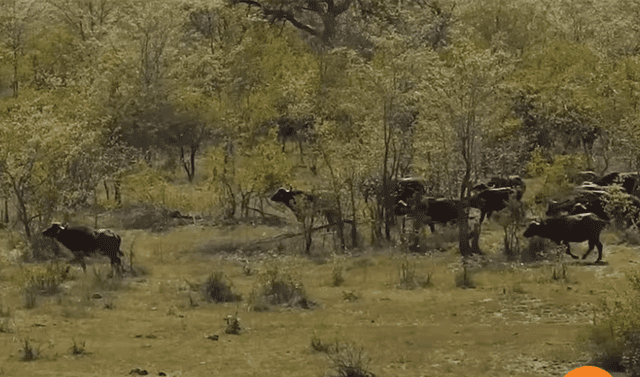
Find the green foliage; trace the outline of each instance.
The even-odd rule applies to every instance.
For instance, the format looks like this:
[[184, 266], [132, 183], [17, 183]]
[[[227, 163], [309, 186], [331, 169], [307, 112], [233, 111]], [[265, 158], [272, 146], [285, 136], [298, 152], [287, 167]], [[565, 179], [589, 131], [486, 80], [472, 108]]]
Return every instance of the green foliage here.
[[583, 155], [572, 154], [560, 155], [554, 156], [552, 161], [550, 162], [543, 157], [543, 153], [541, 149], [535, 149], [527, 166], [527, 172], [533, 177], [544, 177], [544, 185], [541, 192], [537, 193], [538, 199], [559, 196], [564, 196], [572, 190], [574, 185], [569, 178], [576, 176], [578, 172], [585, 170], [585, 159]]
[[605, 198], [605, 210], [610, 217], [615, 220], [619, 228], [623, 228], [628, 224], [636, 224], [638, 216], [639, 209], [633, 204], [632, 197], [625, 192], [623, 188], [617, 185], [613, 185], [607, 189], [607, 194]]

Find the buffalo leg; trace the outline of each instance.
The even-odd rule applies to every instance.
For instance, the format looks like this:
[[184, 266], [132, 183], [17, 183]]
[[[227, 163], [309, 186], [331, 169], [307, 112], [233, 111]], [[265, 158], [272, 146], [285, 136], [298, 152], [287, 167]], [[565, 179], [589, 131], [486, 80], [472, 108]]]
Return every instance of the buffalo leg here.
[[75, 263], [79, 263], [81, 266], [84, 272], [86, 272], [86, 265], [84, 261], [84, 255], [80, 254], [74, 254], [74, 258], [73, 259], [69, 261], [69, 264]]
[[598, 257], [596, 261], [594, 262], [596, 263], [600, 262], [602, 259], [603, 246], [601, 242], [598, 240], [597, 239], [596, 245], [598, 249]]
[[587, 251], [582, 257], [583, 261], [589, 255], [595, 246], [596, 245], [594, 241], [593, 240], [589, 240], [589, 247]]
[[565, 242], [563, 243], [567, 246], [566, 253], [569, 255], [574, 259], [578, 259], [579, 257], [571, 253], [570, 249], [570, 245], [569, 242]]

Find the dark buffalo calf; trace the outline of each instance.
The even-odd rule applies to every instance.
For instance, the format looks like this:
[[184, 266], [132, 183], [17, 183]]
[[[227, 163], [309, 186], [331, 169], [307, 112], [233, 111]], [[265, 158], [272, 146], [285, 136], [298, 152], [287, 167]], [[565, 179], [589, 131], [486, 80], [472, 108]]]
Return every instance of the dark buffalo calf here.
[[535, 222], [531, 223], [524, 233], [525, 237], [537, 236], [549, 239], [558, 244], [566, 245], [568, 254], [577, 259], [578, 257], [571, 253], [569, 243], [589, 241], [589, 249], [581, 258], [585, 259], [596, 245], [598, 249], [598, 255], [596, 263], [600, 262], [602, 259], [603, 246], [599, 239], [601, 232], [608, 222], [591, 213], [584, 213], [543, 220], [542, 222]]
[[117, 234], [107, 229], [94, 230], [90, 228], [82, 226], [71, 227], [55, 223], [49, 228], [42, 232], [44, 236], [55, 239], [72, 252], [75, 257], [71, 262], [76, 261], [80, 263], [84, 271], [86, 271], [86, 265], [84, 261], [84, 257], [92, 253], [98, 252], [109, 257], [111, 261], [111, 266], [119, 272], [122, 270], [121, 260], [119, 256], [124, 254], [120, 251], [121, 239]]

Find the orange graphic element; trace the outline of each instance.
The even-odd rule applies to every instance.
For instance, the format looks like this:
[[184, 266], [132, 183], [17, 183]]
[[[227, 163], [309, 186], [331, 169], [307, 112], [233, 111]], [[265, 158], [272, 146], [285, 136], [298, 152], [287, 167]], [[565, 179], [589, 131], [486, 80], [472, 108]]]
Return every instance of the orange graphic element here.
[[592, 366], [582, 366], [584, 367], [576, 368], [568, 373], [563, 377], [612, 377], [611, 374], [600, 368]]

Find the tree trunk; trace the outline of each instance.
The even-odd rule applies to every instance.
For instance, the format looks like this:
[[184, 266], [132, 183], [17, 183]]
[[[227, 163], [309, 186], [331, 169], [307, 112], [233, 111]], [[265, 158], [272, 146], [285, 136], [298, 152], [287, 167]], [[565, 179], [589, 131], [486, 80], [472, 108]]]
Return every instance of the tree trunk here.
[[355, 199], [355, 190], [353, 180], [350, 180], [349, 185], [351, 200], [352, 213], [351, 234], [352, 244], [352, 248], [358, 248], [357, 230], [356, 225], [357, 221], [356, 220], [356, 212], [357, 214]]
[[120, 206], [121, 204], [121, 189], [120, 191], [121, 186], [121, 182], [120, 178], [115, 178], [114, 181], [114, 199], [117, 205]]
[[466, 258], [472, 255], [472, 251], [469, 242], [469, 203], [468, 190], [470, 175], [470, 169], [467, 168], [467, 170], [464, 175], [460, 193], [460, 199], [458, 207], [458, 217], [459, 239], [459, 247], [462, 258]]
[[9, 200], [8, 195], [4, 197], [4, 213], [3, 220], [5, 224], [8, 224], [9, 222], [9, 215], [8, 204]]
[[103, 185], [105, 190], [106, 196], [107, 201], [109, 201], [110, 197], [109, 196], [109, 189], [108, 184], [106, 179], [103, 180]]

